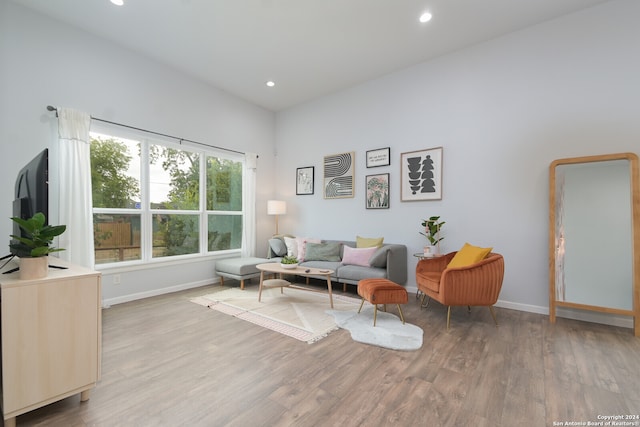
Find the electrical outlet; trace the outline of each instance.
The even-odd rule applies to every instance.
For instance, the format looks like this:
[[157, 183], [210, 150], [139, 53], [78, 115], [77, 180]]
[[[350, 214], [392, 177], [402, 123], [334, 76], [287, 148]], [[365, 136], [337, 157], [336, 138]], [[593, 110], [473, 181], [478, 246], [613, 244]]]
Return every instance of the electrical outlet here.
[[113, 275], [113, 284], [115, 285], [119, 285], [121, 282], [121, 278], [120, 274], [115, 274], [117, 275]]

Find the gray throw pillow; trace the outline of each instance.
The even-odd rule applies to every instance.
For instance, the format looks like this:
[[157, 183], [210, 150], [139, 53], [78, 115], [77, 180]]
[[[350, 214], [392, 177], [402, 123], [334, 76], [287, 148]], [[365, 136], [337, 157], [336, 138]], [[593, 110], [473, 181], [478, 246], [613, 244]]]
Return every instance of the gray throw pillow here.
[[340, 244], [336, 242], [320, 243], [314, 243], [308, 242], [306, 245], [306, 251], [304, 259], [306, 261], [327, 261], [340, 262]]
[[389, 248], [385, 246], [382, 246], [373, 254], [369, 260], [369, 264], [373, 267], [386, 268], [387, 262], [387, 253]]
[[283, 240], [279, 238], [273, 238], [268, 240], [269, 244], [269, 245], [274, 255], [279, 257], [283, 256], [287, 254], [287, 248]]

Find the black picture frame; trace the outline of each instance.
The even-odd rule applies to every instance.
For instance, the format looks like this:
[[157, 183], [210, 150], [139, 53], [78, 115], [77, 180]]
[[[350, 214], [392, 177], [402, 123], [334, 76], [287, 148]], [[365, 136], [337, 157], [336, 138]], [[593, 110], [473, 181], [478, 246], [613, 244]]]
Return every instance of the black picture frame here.
[[365, 181], [365, 192], [366, 196], [365, 199], [366, 209], [389, 209], [390, 203], [390, 187], [389, 183], [390, 175], [389, 173], [382, 173], [384, 174], [367, 175]]
[[366, 151], [366, 167], [369, 168], [388, 166], [390, 165], [390, 147], [386, 147], [378, 149]]
[[305, 167], [301, 167], [296, 169], [296, 195], [313, 195], [314, 193], [315, 168], [312, 166]]

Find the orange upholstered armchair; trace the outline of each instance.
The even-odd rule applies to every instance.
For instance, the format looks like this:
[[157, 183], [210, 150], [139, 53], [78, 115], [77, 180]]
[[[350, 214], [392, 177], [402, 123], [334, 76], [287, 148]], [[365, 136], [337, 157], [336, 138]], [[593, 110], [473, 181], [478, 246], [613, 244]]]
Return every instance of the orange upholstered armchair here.
[[495, 253], [490, 253], [481, 261], [462, 267], [446, 268], [457, 252], [452, 252], [441, 257], [424, 259], [419, 261], [416, 268], [416, 280], [418, 289], [423, 293], [421, 305], [426, 308], [429, 302], [425, 305], [424, 301], [427, 297], [435, 300], [448, 307], [447, 318], [447, 329], [449, 329], [450, 321], [451, 306], [468, 306], [470, 311], [470, 306], [488, 306], [497, 327], [497, 322], [493, 306], [497, 302], [503, 281], [504, 271], [504, 259], [502, 255]]

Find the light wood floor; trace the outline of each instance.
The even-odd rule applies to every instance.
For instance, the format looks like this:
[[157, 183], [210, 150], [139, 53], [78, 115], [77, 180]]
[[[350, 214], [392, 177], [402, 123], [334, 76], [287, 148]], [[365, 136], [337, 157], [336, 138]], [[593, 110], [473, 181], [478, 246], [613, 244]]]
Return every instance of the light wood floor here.
[[496, 308], [499, 325], [496, 329], [487, 308], [453, 309], [450, 332], [446, 331], [446, 309], [435, 302], [422, 311], [413, 295], [404, 310], [407, 321], [424, 328], [424, 345], [420, 351], [399, 352], [352, 342], [348, 332], [341, 329], [311, 346], [190, 302], [188, 298], [212, 292], [220, 287], [211, 286], [114, 306], [103, 311], [103, 353], [102, 378], [86, 404], [75, 396], [16, 418], [18, 426], [388, 426], [552, 426], [554, 421], [598, 421], [598, 416], [640, 414], [640, 339], [632, 337], [631, 330], [562, 319], [552, 326], [547, 316]]

